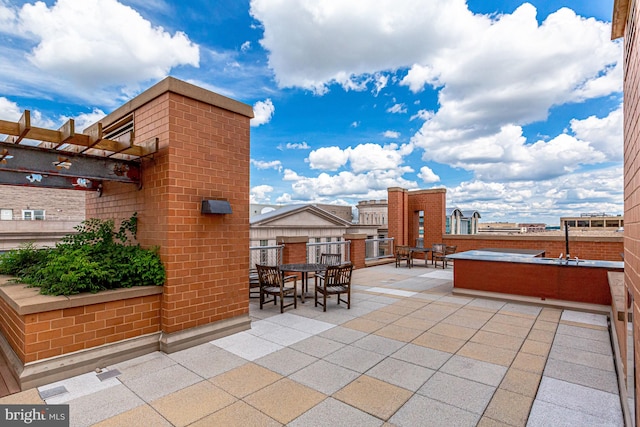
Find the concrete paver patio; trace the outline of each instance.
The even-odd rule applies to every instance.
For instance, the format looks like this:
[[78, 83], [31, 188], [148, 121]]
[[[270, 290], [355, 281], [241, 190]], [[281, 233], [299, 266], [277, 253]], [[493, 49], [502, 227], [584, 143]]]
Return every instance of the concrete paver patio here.
[[93, 372], [2, 398], [0, 403], [65, 403], [70, 405], [71, 426], [232, 426], [236, 425], [347, 426], [523, 426], [574, 425], [623, 426], [623, 420], [606, 316], [503, 301], [452, 295], [452, 269], [396, 268], [391, 264], [354, 271], [351, 310], [332, 299], [325, 313], [310, 300], [280, 315], [279, 306], [268, 305], [260, 311], [256, 300], [251, 302], [252, 329], [172, 354], [153, 353], [105, 368], [100, 374]]

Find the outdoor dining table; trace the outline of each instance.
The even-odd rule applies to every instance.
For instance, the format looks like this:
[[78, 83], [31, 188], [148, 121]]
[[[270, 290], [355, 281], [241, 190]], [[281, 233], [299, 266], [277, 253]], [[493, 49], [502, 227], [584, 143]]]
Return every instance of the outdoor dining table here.
[[413, 260], [414, 258], [414, 253], [422, 253], [424, 254], [425, 266], [428, 267], [428, 253], [431, 252], [431, 248], [415, 247], [411, 247], [410, 250], [410, 255]]
[[308, 293], [308, 274], [311, 272], [315, 273], [326, 270], [327, 264], [311, 263], [299, 263], [297, 264], [283, 264], [279, 265], [279, 268], [282, 273], [288, 272], [292, 272], [301, 273], [302, 279], [301, 303], [305, 303], [305, 288]]

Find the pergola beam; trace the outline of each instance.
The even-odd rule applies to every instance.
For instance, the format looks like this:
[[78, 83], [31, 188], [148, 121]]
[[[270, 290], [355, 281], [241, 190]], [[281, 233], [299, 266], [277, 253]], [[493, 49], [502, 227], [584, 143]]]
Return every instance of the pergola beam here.
[[43, 149], [43, 148], [12, 144], [0, 141], [0, 152], [6, 152], [10, 159], [5, 158], [6, 162], [0, 162], [0, 171], [5, 171], [25, 173], [33, 173], [42, 175], [63, 176], [89, 179], [93, 181], [113, 181], [140, 184], [141, 166], [139, 161], [133, 161], [91, 156], [61, 151]]
[[40, 174], [32, 173], [6, 171], [0, 174], [0, 185], [8, 185], [29, 187], [46, 188], [69, 189], [85, 191], [101, 191], [103, 182], [91, 180], [84, 178]]

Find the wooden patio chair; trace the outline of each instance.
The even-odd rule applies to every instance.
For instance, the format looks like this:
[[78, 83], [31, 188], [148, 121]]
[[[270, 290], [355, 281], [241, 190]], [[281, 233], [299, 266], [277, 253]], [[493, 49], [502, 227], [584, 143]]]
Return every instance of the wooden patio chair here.
[[444, 252], [441, 254], [436, 256], [435, 259], [435, 267], [437, 267], [437, 262], [442, 262], [443, 269], [446, 268], [447, 264], [447, 255], [450, 255], [455, 253], [457, 248], [457, 246], [445, 246], [444, 248]]
[[[339, 265], [341, 262], [342, 257], [341, 254], [326, 253], [322, 253], [320, 257], [320, 264], [325, 265]], [[325, 271], [320, 271], [315, 273], [315, 276], [324, 277]]]
[[435, 265], [435, 263], [436, 259], [443, 256], [445, 252], [445, 244], [433, 244], [432, 246], [431, 255], [432, 265], [436, 266]]
[[407, 264], [407, 267], [412, 268], [412, 261], [411, 250], [409, 246], [398, 245], [395, 249], [395, 263], [396, 269], [405, 260]]
[[[297, 309], [297, 277], [293, 276], [293, 286], [287, 286], [292, 280], [285, 280], [282, 273], [277, 266], [258, 265], [256, 265], [260, 286], [260, 309], [263, 309], [263, 304], [273, 301], [275, 306], [277, 303], [277, 298], [280, 297], [280, 310], [282, 314], [284, 309], [292, 305]], [[293, 296], [293, 301], [288, 304], [284, 303], [285, 296]], [[264, 300], [269, 295], [273, 296], [273, 300]]]
[[[327, 304], [327, 296], [333, 295], [337, 295], [337, 304], [339, 305], [341, 301], [347, 304], [347, 309], [350, 309], [351, 289], [351, 281], [353, 265], [351, 262], [338, 265], [332, 265], [327, 267], [323, 277], [316, 276], [315, 285], [315, 306], [322, 305], [325, 312]], [[323, 295], [322, 302], [318, 300], [318, 293]], [[341, 298], [341, 294], [347, 294], [347, 300]]]

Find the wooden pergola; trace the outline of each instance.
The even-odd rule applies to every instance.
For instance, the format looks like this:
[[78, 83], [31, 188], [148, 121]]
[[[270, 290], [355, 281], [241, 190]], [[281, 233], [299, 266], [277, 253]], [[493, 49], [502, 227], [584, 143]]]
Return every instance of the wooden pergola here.
[[133, 128], [133, 116], [127, 116], [104, 131], [100, 122], [87, 134], [76, 133], [74, 119], [68, 120], [60, 129], [54, 130], [32, 126], [30, 111], [26, 109], [18, 122], [0, 120], [0, 133], [8, 136], [0, 145], [0, 173], [0, 185], [14, 185], [32, 187], [59, 188], [101, 192], [103, 181], [113, 181], [136, 184], [141, 189], [141, 167], [142, 159], [153, 155], [158, 150], [158, 138], [142, 141], [136, 141]]

